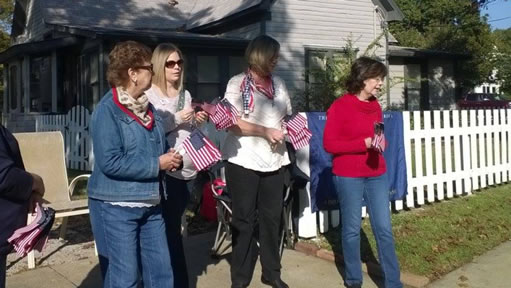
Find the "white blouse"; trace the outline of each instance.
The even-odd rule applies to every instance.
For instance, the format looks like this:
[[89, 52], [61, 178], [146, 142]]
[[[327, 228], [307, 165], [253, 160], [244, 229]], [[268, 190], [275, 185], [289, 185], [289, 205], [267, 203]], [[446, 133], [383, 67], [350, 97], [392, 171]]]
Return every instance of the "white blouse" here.
[[[192, 130], [192, 125], [188, 122], [182, 122], [180, 118], [176, 116], [179, 96], [171, 98], [162, 95], [158, 88], [156, 89], [154, 85], [145, 92], [151, 104], [154, 106], [157, 113], [162, 119], [164, 129], [169, 146], [179, 151], [179, 147], [184, 140], [189, 136]], [[178, 179], [187, 180], [195, 178], [197, 172], [189, 156], [185, 153], [183, 156], [183, 168], [174, 172], [167, 172], [167, 174]], [[185, 90], [185, 101], [184, 108], [188, 108], [191, 107], [191, 96], [189, 92]]]
[[[234, 164], [240, 165], [245, 168], [257, 171], [266, 172], [276, 171], [281, 167], [290, 163], [285, 143], [278, 144], [273, 151], [270, 144], [265, 138], [256, 136], [238, 136], [229, 131], [222, 147], [222, 152], [223, 158]], [[275, 94], [274, 98], [270, 99], [257, 90], [254, 90], [254, 111], [248, 114], [248, 116], [242, 115], [241, 119], [247, 122], [270, 128], [281, 129], [284, 116], [292, 114], [292, 108], [289, 95], [286, 87], [283, 81], [278, 77], [274, 75]], [[243, 110], [243, 102], [240, 89], [245, 73], [241, 73], [231, 78], [226, 88], [225, 97], [241, 114]]]

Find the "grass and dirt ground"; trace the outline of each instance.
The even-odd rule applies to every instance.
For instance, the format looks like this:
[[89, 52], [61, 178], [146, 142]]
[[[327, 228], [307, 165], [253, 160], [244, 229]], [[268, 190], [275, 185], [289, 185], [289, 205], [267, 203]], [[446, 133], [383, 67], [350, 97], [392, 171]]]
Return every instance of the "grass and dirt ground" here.
[[[490, 188], [477, 192], [470, 196], [460, 197], [411, 210], [392, 215], [393, 231], [396, 244], [396, 250], [402, 270], [415, 274], [425, 276], [431, 279], [435, 279], [469, 262], [476, 256], [480, 255], [502, 243], [511, 239], [511, 185], [508, 184]], [[363, 261], [377, 263], [377, 254], [376, 245], [368, 217], [362, 222], [361, 247]], [[323, 248], [342, 254], [339, 228], [335, 228], [322, 235], [314, 243]]]

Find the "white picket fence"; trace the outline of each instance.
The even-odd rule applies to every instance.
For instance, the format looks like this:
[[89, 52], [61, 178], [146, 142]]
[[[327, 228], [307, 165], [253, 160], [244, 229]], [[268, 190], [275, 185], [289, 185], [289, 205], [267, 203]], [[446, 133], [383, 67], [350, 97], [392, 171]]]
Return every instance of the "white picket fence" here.
[[[398, 211], [407, 208], [413, 209], [422, 205], [469, 194], [488, 186], [509, 182], [511, 175], [511, 109], [502, 110], [464, 110], [442, 111], [423, 111], [403, 112], [405, 153], [407, 165], [408, 189], [406, 199], [392, 202], [392, 207]], [[46, 115], [36, 117], [36, 131], [61, 131], [64, 135], [68, 168], [92, 171], [93, 157], [91, 139], [89, 132], [90, 113], [85, 107], [78, 106], [71, 109], [67, 115]], [[310, 195], [300, 195], [300, 201], [304, 203], [299, 222], [299, 232], [301, 237], [315, 237], [318, 230], [324, 232], [340, 223], [338, 210], [310, 213]], [[210, 127], [206, 134], [221, 146], [220, 134], [211, 135], [216, 131]], [[364, 208], [362, 217], [367, 215]]]
[[[511, 125], [511, 110], [499, 109], [501, 110], [464, 110], [442, 111], [423, 111], [403, 112], [405, 153], [406, 157], [408, 186], [406, 199], [394, 201], [393, 206], [395, 210], [412, 209], [424, 204], [470, 194], [482, 188], [493, 185], [509, 182], [511, 175], [511, 153], [510, 149]], [[339, 226], [339, 211], [320, 211], [317, 216], [320, 232], [326, 232], [329, 228]], [[364, 208], [362, 217], [367, 216]]]
[[49, 115], [41, 115], [36, 117], [36, 132], [47, 131], [61, 131], [63, 135], [66, 155], [66, 159], [67, 167], [72, 169], [92, 171], [93, 162], [92, 145], [92, 141], [89, 135], [89, 125], [91, 114], [84, 106], [74, 106], [67, 114]]

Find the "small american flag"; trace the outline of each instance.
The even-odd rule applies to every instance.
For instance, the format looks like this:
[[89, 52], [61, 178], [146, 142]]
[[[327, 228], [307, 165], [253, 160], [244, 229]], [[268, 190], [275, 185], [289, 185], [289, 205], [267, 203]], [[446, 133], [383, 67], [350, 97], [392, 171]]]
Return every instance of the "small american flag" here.
[[385, 137], [384, 132], [384, 126], [383, 122], [375, 122], [374, 125], [374, 136], [371, 143], [372, 148], [379, 152], [379, 153], [383, 153], [384, 150], [386, 145]]
[[381, 134], [375, 134], [372, 140], [371, 146], [380, 153], [383, 153], [386, 144], [385, 139], [384, 133], [379, 133]]
[[214, 114], [210, 114], [210, 120], [214, 123], [217, 130], [221, 130], [226, 129], [236, 124], [238, 118], [239, 112], [227, 99], [223, 99], [216, 104], [216, 108]]
[[306, 118], [301, 115], [297, 113], [285, 118], [283, 123], [287, 132], [288, 137], [291, 143], [295, 150], [300, 149], [308, 145], [312, 135], [311, 131], [307, 127], [307, 122]]
[[221, 156], [220, 152], [207, 137], [202, 134], [199, 129], [194, 129], [190, 135], [186, 138], [182, 144], [186, 152], [189, 156], [197, 170], [198, 171], [204, 170], [210, 167], [220, 160]]

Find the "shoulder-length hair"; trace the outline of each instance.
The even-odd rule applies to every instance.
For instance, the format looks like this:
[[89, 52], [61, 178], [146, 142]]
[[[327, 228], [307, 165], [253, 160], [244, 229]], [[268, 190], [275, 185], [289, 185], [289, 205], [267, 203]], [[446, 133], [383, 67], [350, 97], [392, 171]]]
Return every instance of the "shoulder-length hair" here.
[[276, 39], [266, 35], [262, 35], [255, 38], [251, 41], [246, 49], [245, 53], [245, 57], [250, 68], [259, 73], [267, 74], [271, 71], [270, 66], [272, 60], [278, 53], [280, 49], [280, 45]]
[[348, 92], [354, 94], [359, 93], [365, 86], [364, 81], [371, 78], [379, 77], [384, 78], [387, 74], [387, 69], [385, 65], [381, 62], [377, 60], [367, 57], [360, 57], [354, 61], [351, 67], [350, 75], [348, 77], [345, 84]]
[[[175, 45], [171, 43], [162, 43], [157, 46], [153, 52], [151, 61], [153, 65], [154, 76], [152, 81], [155, 85], [159, 87], [161, 91], [165, 94], [167, 94], [166, 75], [165, 66], [168, 56], [173, 53], [177, 52], [180, 58], [184, 61], [183, 54], [179, 48]], [[184, 77], [184, 63], [181, 67], [181, 71], [180, 78], [178, 85], [178, 91], [181, 91], [183, 89]]]
[[115, 86], [116, 87], [121, 86], [125, 87], [129, 82], [128, 69], [137, 67], [138, 66], [142, 66], [147, 62], [151, 62], [151, 49], [144, 44], [134, 41], [124, 41], [116, 44], [109, 55], [109, 62], [107, 70], [107, 80], [111, 86]]

